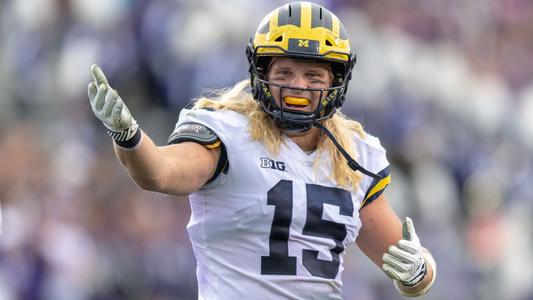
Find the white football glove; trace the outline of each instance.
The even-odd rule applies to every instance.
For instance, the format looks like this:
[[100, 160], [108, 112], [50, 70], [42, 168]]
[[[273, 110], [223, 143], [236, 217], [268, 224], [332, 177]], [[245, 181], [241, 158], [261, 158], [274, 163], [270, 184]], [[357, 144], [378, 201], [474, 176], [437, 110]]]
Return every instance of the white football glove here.
[[[135, 146], [140, 141], [140, 131], [138, 134], [138, 125], [116, 90], [110, 86], [103, 72], [100, 67], [96, 65], [91, 65], [91, 72], [94, 80], [88, 84], [88, 94], [92, 109], [95, 115], [105, 126], [108, 130], [108, 134], [114, 139], [117, 144], [128, 148]], [[130, 141], [135, 138], [133, 143]]]
[[383, 256], [383, 262], [382, 269], [392, 279], [406, 286], [413, 286], [422, 280], [426, 274], [427, 268], [423, 253], [424, 250], [421, 245], [418, 237], [415, 231], [413, 223], [409, 216], [402, 220], [402, 238], [398, 243], [398, 245], [391, 245]]

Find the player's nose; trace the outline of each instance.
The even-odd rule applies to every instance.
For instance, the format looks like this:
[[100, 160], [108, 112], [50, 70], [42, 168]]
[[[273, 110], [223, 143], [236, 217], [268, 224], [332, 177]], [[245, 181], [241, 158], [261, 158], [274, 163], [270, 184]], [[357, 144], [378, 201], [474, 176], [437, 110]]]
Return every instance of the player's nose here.
[[290, 85], [291, 87], [300, 88], [308, 88], [309, 84], [307, 78], [306, 80], [305, 76], [301, 75], [298, 74], [293, 77]]

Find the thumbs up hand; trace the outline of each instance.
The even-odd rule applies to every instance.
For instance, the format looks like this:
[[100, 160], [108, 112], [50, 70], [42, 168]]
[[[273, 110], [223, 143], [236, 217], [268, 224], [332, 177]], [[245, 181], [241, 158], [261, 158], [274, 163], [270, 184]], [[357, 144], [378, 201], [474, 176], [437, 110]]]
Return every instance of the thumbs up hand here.
[[406, 286], [413, 286], [422, 280], [426, 274], [427, 268], [425, 260], [423, 256], [423, 249], [414, 228], [413, 222], [409, 217], [405, 217], [402, 221], [402, 238], [397, 245], [391, 245], [383, 256], [383, 263], [382, 268], [385, 273], [391, 278]]

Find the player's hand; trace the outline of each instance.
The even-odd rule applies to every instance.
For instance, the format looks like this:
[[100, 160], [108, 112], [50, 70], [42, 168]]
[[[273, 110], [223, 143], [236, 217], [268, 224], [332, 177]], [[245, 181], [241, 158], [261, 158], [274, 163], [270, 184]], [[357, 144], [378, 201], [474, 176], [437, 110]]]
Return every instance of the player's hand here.
[[132, 126], [133, 119], [131, 114], [116, 90], [113, 89], [109, 84], [103, 72], [100, 67], [96, 65], [91, 65], [91, 72], [94, 80], [88, 84], [88, 94], [92, 109], [95, 115], [108, 129], [116, 132], [120, 132], [125, 130]]
[[413, 286], [422, 280], [426, 273], [427, 269], [425, 260], [423, 256], [423, 249], [414, 228], [413, 222], [409, 217], [405, 217], [402, 221], [402, 238], [397, 245], [391, 245], [383, 256], [383, 262], [382, 269], [389, 277], [407, 286]]
[[108, 134], [113, 138], [118, 145], [128, 148], [132, 148], [139, 142], [140, 138], [138, 130], [138, 125], [116, 90], [110, 86], [103, 72], [100, 67], [96, 65], [92, 65], [91, 70], [93, 81], [88, 84], [88, 94], [92, 110], [97, 118], [103, 123], [108, 130]]

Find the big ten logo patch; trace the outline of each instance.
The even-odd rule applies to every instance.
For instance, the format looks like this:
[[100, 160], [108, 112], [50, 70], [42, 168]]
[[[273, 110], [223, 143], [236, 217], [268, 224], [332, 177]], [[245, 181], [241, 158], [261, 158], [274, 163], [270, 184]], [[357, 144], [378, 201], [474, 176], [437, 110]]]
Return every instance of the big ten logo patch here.
[[280, 161], [276, 161], [272, 159], [264, 157], [261, 157], [260, 160], [260, 167], [262, 168], [266, 168], [273, 169], [281, 171], [286, 171], [286, 166], [285, 162]]

